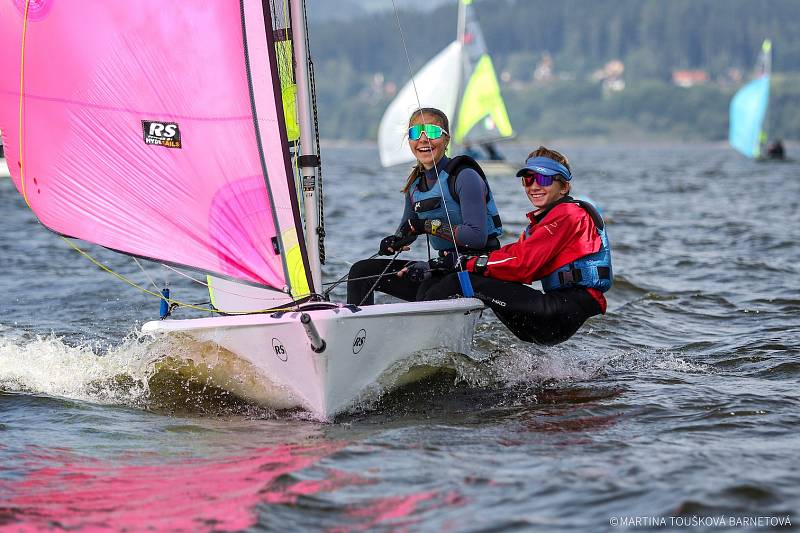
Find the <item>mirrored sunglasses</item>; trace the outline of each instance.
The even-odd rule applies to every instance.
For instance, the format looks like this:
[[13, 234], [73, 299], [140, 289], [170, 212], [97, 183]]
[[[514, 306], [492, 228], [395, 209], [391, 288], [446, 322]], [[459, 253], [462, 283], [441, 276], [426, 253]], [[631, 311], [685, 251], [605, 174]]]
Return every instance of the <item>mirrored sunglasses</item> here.
[[414, 141], [419, 140], [423, 132], [424, 132], [428, 139], [434, 140], [439, 138], [443, 135], [449, 135], [449, 133], [440, 126], [432, 124], [417, 124], [408, 128], [408, 135], [409, 139]]
[[521, 177], [523, 185], [527, 187], [532, 185], [535, 181], [540, 187], [546, 187], [552, 185], [554, 181], [558, 179], [555, 175], [551, 176], [539, 174], [540, 173], [531, 172], [525, 174]]

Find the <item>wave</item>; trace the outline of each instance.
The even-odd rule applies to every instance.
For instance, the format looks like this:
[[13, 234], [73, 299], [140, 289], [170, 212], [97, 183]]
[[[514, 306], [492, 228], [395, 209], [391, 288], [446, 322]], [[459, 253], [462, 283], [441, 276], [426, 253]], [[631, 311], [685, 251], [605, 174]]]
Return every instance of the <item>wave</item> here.
[[70, 346], [57, 336], [39, 336], [29, 339], [4, 332], [0, 337], [0, 390], [7, 392], [28, 392], [46, 394], [51, 396], [109, 404], [140, 405], [147, 396], [147, 366], [145, 362], [147, 347], [133, 338], [127, 340], [120, 346], [100, 353], [97, 348], [86, 345]]
[[[57, 335], [35, 336], [4, 327], [0, 331], [0, 392], [43, 394], [52, 397], [111, 405], [118, 405], [173, 414], [187, 413], [204, 415], [237, 414], [263, 418], [304, 416], [289, 406], [277, 405], [271, 395], [272, 387], [254, 368], [231, 353], [210, 344], [199, 343], [187, 337], [160, 337], [131, 333], [116, 346], [73, 345], [66, 339]], [[580, 350], [560, 347], [543, 349], [513, 340], [505, 329], [492, 321], [484, 320], [476, 337], [476, 360], [442, 352], [420, 354], [403, 364], [410, 369], [443, 369], [450, 374], [449, 383], [476, 389], [492, 389], [496, 390], [563, 386], [596, 379], [604, 374], [602, 364]], [[363, 412], [377, 406], [387, 391], [381, 382], [365, 392], [354, 411]]]

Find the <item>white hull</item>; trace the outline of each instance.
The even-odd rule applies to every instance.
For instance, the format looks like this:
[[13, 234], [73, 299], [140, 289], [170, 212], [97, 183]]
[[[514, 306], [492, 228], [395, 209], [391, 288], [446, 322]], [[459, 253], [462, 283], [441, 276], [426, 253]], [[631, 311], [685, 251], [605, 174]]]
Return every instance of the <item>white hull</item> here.
[[514, 164], [507, 161], [484, 160], [482, 159], [477, 161], [487, 176], [508, 178], [515, 175], [518, 170], [524, 165], [520, 164]]
[[10, 177], [9, 169], [8, 168], [6, 159], [2, 158], [0, 158], [0, 178], [6, 178]]
[[[232, 353], [256, 373], [242, 378], [231, 391], [276, 408], [302, 407], [321, 419], [327, 419], [345, 410], [365, 396], [380, 391], [386, 391], [425, 375], [414, 371], [414, 355], [422, 353], [453, 353], [470, 354], [475, 325], [483, 306], [479, 300], [463, 298], [443, 301], [389, 304], [362, 307], [357, 313], [345, 307], [288, 312], [280, 315], [259, 314], [148, 322], [141, 327], [144, 332], [188, 335], [199, 342], [210, 343]], [[316, 354], [300, 318], [303, 313], [307, 314], [325, 344], [324, 350]]]

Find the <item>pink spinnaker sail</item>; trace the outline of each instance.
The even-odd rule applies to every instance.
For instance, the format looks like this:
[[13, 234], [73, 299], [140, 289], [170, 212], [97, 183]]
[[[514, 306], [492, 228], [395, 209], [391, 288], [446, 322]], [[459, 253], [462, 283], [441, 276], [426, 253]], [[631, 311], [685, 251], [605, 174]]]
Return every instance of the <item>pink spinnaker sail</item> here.
[[193, 268], [283, 290], [291, 288], [282, 254], [285, 240], [300, 246], [303, 263], [307, 263], [285, 132], [272, 39], [272, 25], [261, 1], [194, 0], [187, 2], [151, 0], [30, 0], [25, 24], [26, 0], [0, 0], [0, 121], [13, 180], [41, 222], [53, 231], [126, 253]]

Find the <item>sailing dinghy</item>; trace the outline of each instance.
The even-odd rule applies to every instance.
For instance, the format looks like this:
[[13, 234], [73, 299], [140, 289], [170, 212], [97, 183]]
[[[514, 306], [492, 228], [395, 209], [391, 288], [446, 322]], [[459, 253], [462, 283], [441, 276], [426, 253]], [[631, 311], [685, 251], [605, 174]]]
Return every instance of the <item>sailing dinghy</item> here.
[[729, 113], [729, 142], [732, 147], [747, 157], [753, 159], [761, 158], [764, 145], [767, 138], [765, 123], [768, 109], [770, 88], [772, 45], [769, 39], [763, 41], [756, 69], [756, 76], [736, 92], [730, 104]]
[[320, 171], [306, 33], [305, 7], [301, 1], [273, 0], [166, 2], [159, 0], [85, 0], [78, 1], [7, 0], [0, 3], [0, 118], [12, 180], [43, 226], [63, 236], [83, 240], [128, 255], [208, 274], [217, 316], [148, 322], [141, 328], [146, 332], [189, 337], [233, 354], [256, 370], [260, 383], [273, 391], [267, 402], [276, 407], [300, 407], [327, 419], [347, 409], [373, 388], [389, 389], [417, 376], [412, 370], [418, 353], [469, 353], [476, 321], [483, 306], [479, 300], [467, 298], [435, 302], [387, 304], [360, 308], [324, 301], [321, 280]]
[[[434, 57], [401, 89], [385, 111], [379, 126], [378, 143], [381, 164], [385, 167], [414, 162], [414, 158], [405, 143], [409, 117], [419, 104], [440, 109], [451, 119], [452, 141], [461, 147], [468, 145], [475, 146], [511, 139], [514, 135], [491, 58], [472, 5], [472, 0], [459, 0], [458, 31], [456, 40]], [[486, 173], [515, 172], [516, 168], [503, 161], [479, 160]]]

